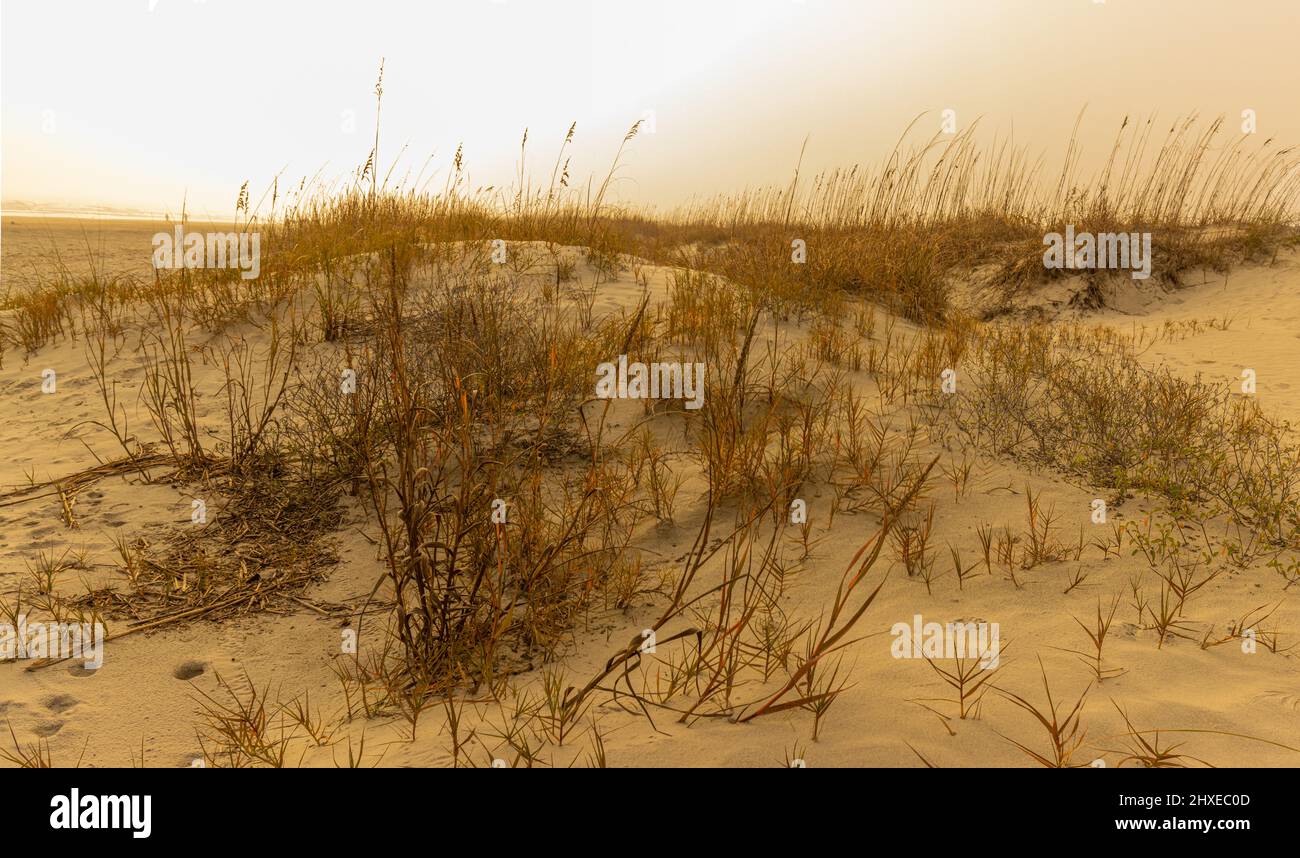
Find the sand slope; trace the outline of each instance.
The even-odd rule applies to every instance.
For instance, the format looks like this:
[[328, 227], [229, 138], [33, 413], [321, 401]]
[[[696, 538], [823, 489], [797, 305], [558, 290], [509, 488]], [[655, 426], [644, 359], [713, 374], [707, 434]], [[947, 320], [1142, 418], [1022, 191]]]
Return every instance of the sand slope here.
[[[1092, 680], [1071, 650], [1087, 642], [1077, 623], [1114, 594], [1124, 595], [1141, 559], [1109, 556], [1087, 546], [1080, 557], [1025, 571], [1019, 588], [998, 571], [978, 575], [961, 590], [950, 572], [934, 584], [933, 593], [895, 567], [843, 662], [851, 685], [831, 708], [814, 743], [809, 713], [783, 713], [743, 725], [709, 719], [682, 726], [671, 711], [656, 712], [654, 724], [603, 699], [595, 709], [610, 765], [766, 766], [798, 754], [811, 766], [920, 766], [913, 749], [938, 766], [1028, 765], [1008, 737], [1045, 751], [1044, 737], [1029, 716], [995, 693], [988, 694], [976, 718], [957, 719], [950, 691], [924, 661], [891, 657], [889, 627], [920, 614], [928, 621], [984, 620], [998, 623], [1006, 651], [995, 684], [1043, 704], [1039, 659], [1046, 667], [1056, 699], [1072, 701]], [[340, 620], [306, 608], [216, 622], [199, 621], [110, 642], [104, 667], [93, 673], [69, 662], [30, 672], [23, 663], [0, 664], [0, 714], [23, 742], [46, 737], [57, 765], [126, 766], [143, 751], [147, 765], [185, 766], [201, 753], [195, 731], [198, 692], [220, 695], [215, 676], [270, 686], [283, 700], [310, 691], [312, 705], [327, 714], [344, 711], [343, 693], [329, 666], [339, 653]], [[1124, 599], [1105, 651], [1107, 665], [1127, 671], [1093, 689], [1084, 712], [1086, 756], [1117, 764], [1123, 756], [1117, 702], [1140, 729], [1210, 730], [1250, 735], [1265, 742], [1204, 733], [1166, 734], [1186, 753], [1218, 765], [1300, 765], [1300, 754], [1268, 742], [1300, 747], [1300, 663], [1293, 654], [1244, 651], [1235, 643], [1204, 650], [1189, 639], [1158, 645]], [[1300, 399], [1293, 395], [1291, 376], [1300, 364], [1300, 268], [1291, 258], [1274, 267], [1257, 267], [1091, 317], [1116, 328], [1181, 326], [1145, 351], [1151, 362], [1232, 384], [1244, 366], [1257, 369], [1260, 399], [1280, 416], [1300, 422]], [[64, 340], [26, 358], [9, 353], [0, 372], [0, 490], [74, 473], [112, 454], [111, 439], [84, 424], [104, 411], [86, 365], [85, 342]], [[74, 504], [76, 528], [67, 527], [56, 494], [0, 504], [0, 592], [12, 593], [34, 551], [84, 551], [84, 564], [61, 574], [61, 585], [76, 591], [79, 579], [112, 578], [111, 532], [121, 530], [143, 537], [187, 522], [190, 498], [185, 488], [118, 476], [83, 491]], [[945, 571], [949, 543], [969, 559], [979, 557], [978, 525], [1024, 527], [1027, 486], [1059, 513], [1062, 541], [1099, 536], [1089, 517], [1093, 490], [980, 455], [966, 494], [936, 490], [936, 542]], [[366, 738], [366, 763], [443, 766], [451, 759], [441, 711], [427, 711], [411, 741], [409, 724], [394, 715], [340, 725], [331, 746], [295, 743], [290, 762], [326, 766], [346, 761], [348, 742]], [[868, 517], [839, 513], [828, 530], [830, 492], [808, 498], [816, 545], [788, 593], [789, 611], [811, 618], [830, 600], [844, 567], [875, 525]], [[1225, 626], [1260, 605], [1281, 603], [1272, 620], [1288, 645], [1300, 623], [1300, 607], [1275, 573], [1263, 567], [1226, 572], [1191, 602], [1187, 621], [1197, 630]], [[334, 541], [341, 560], [328, 579], [304, 594], [315, 603], [360, 604], [383, 570], [363, 510], [350, 500]], [[577, 631], [561, 666], [572, 683], [583, 681], [656, 614], [648, 597], [640, 607], [597, 617]], [[670, 569], [689, 548], [701, 510], [699, 473], [687, 473], [674, 528], [645, 528], [634, 544]], [[111, 364], [137, 431], [148, 432], [137, 403], [142, 369], [128, 347]], [[629, 275], [598, 287], [597, 311], [629, 306], [640, 291]], [[592, 748], [589, 734], [544, 753], [555, 765], [581, 764]], [[485, 702], [468, 707], [486, 738], [502, 711]], [[1187, 329], [1188, 320], [1232, 319], [1226, 330]], [[41, 394], [41, 371], [58, 368], [58, 393]], [[1121, 521], [1143, 519], [1145, 506], [1132, 501], [1115, 513]], [[535, 693], [542, 678], [538, 671], [517, 678], [520, 693]], [[486, 739], [468, 750], [481, 766], [495, 755]], [[662, 298], [667, 271], [649, 267], [652, 293]], [[1069, 575], [1082, 566], [1086, 583], [1065, 595]], [[206, 419], [219, 417], [212, 401], [202, 404]]]

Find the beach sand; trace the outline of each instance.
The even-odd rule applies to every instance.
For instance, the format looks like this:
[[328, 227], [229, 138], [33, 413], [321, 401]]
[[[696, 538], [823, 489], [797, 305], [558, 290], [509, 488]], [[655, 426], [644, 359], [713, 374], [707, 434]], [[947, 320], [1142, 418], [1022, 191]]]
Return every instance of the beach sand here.
[[[1300, 757], [1300, 663], [1293, 652], [1246, 651], [1236, 642], [1203, 649], [1198, 642], [1211, 625], [1221, 630], [1259, 606], [1279, 605], [1270, 621], [1287, 647], [1300, 623], [1300, 607], [1280, 576], [1259, 564], [1217, 577], [1189, 603], [1186, 618], [1194, 639], [1174, 638], [1160, 647], [1128, 601], [1128, 581], [1145, 562], [1139, 557], [1107, 555], [1088, 545], [1079, 557], [1024, 570], [1018, 586], [997, 569], [976, 574], [960, 588], [950, 570], [928, 587], [894, 567], [844, 653], [841, 676], [848, 683], [812, 738], [812, 715], [795, 709], [741, 724], [713, 717], [682, 725], [674, 711], [655, 711], [652, 720], [604, 695], [592, 709], [610, 766], [774, 766], [799, 757], [809, 766], [1018, 766], [1033, 763], [1010, 739], [1046, 752], [1041, 730], [1027, 713], [996, 692], [986, 693], [975, 717], [957, 718], [950, 689], [924, 659], [893, 657], [891, 627], [900, 622], [996, 621], [1004, 651], [993, 685], [1043, 705], [1041, 662], [1055, 699], [1069, 705], [1092, 684], [1081, 722], [1088, 733], [1080, 758], [1118, 765], [1127, 753], [1121, 706], [1135, 727], [1162, 732], [1184, 754], [1220, 766], [1294, 766]], [[372, 517], [356, 498], [344, 497], [341, 520], [328, 539], [339, 561], [292, 606], [217, 620], [199, 619], [108, 641], [102, 668], [88, 672], [75, 660], [32, 669], [31, 662], [0, 663], [0, 715], [22, 743], [44, 738], [56, 765], [123, 766], [143, 755], [146, 766], [189, 766], [204, 755], [198, 736], [202, 698], [223, 699], [218, 675], [237, 688], [266, 687], [282, 701], [310, 693], [310, 705], [336, 724], [330, 743], [295, 742], [287, 762], [309, 766], [342, 765], [364, 736], [364, 765], [438, 766], [452, 763], [450, 734], [440, 705], [425, 711], [415, 730], [398, 714], [341, 721], [348, 704], [333, 668], [348, 619], [330, 606], [363, 604], [384, 571]], [[119, 575], [114, 536], [158, 542], [171, 529], [191, 526], [192, 488], [124, 474], [100, 479], [74, 495], [71, 528], [58, 492], [48, 488], [17, 495], [26, 485], [56, 481], [119, 455], [111, 436], [92, 424], [106, 414], [82, 338], [62, 338], [27, 356], [9, 350], [0, 369], [0, 592], [13, 595], [35, 555], [73, 552], [81, 562], [57, 577], [61, 592], [112, 584]], [[1247, 367], [1257, 371], [1259, 401], [1270, 414], [1300, 423], [1300, 396], [1293, 377], [1300, 364], [1300, 259], [1286, 255], [1273, 266], [1253, 265], [1175, 290], [1119, 300], [1087, 314], [1061, 311], [1062, 321], [1109, 325], [1122, 332], [1168, 330], [1141, 352], [1148, 365], [1232, 387]], [[986, 452], [931, 445], [945, 463], [969, 457], [973, 464], [968, 490], [936, 489], [934, 527], [940, 569], [949, 570], [946, 544], [978, 559], [980, 526], [1024, 528], [1028, 490], [1057, 512], [1062, 539], [1091, 541], [1110, 529], [1090, 519], [1096, 489]], [[106, 269], [148, 277], [148, 239], [158, 224], [12, 218], [3, 222], [4, 284], [18, 289], [54, 247], [70, 267], [87, 265], [86, 243]], [[876, 525], [872, 517], [839, 512], [830, 524], [831, 491], [820, 488], [807, 498], [813, 538], [810, 558], [792, 576], [783, 605], [791, 615], [814, 620], [833, 598], [843, 571]], [[581, 684], [658, 614], [648, 595], [625, 610], [601, 611], [577, 627], [556, 664], [569, 684]], [[704, 475], [684, 460], [674, 526], [643, 525], [632, 541], [655, 570], [673, 570], [687, 553], [703, 510]], [[125, 336], [108, 365], [133, 433], [148, 439], [153, 431], [140, 397], [145, 371], [133, 336]], [[1087, 649], [1083, 623], [1115, 595], [1121, 600], [1104, 654], [1107, 667], [1125, 671], [1098, 684], [1073, 650]], [[224, 418], [220, 368], [208, 361], [195, 367], [200, 419], [215, 428]], [[634, 308], [641, 289], [628, 272], [596, 288], [596, 315]], [[471, 694], [463, 727], [498, 736], [508, 709]], [[594, 751], [590, 730], [545, 749], [540, 758], [554, 765], [583, 764]], [[669, 269], [645, 266], [652, 302], [666, 300]], [[1142, 522], [1150, 507], [1134, 499], [1111, 511], [1113, 522]], [[542, 694], [543, 672], [539, 668], [514, 678], [519, 695]], [[489, 765], [501, 744], [479, 740], [465, 751], [477, 765]], [[621, 404], [613, 410], [614, 427], [634, 423], [638, 409]], [[57, 370], [57, 393], [42, 394], [42, 372]], [[793, 320], [780, 324], [779, 335], [794, 339], [807, 333]], [[590, 283], [595, 272], [579, 258], [577, 276]], [[236, 334], [255, 339], [258, 326], [235, 325]], [[1063, 593], [1079, 568], [1087, 573], [1082, 585]], [[866, 373], [852, 373], [856, 389], [871, 389]]]

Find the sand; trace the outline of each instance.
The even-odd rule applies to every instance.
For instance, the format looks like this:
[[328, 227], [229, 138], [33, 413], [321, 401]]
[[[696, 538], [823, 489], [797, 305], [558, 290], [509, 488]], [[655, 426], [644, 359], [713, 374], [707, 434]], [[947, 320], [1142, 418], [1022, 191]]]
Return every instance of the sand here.
[[[1083, 649], [1087, 639], [1077, 623], [1126, 587], [1141, 558], [1108, 557], [1089, 547], [1078, 562], [1069, 560], [1027, 570], [1018, 587], [1000, 573], [975, 575], [960, 591], [951, 573], [935, 582], [933, 593], [895, 568], [860, 627], [861, 638], [845, 651], [849, 686], [828, 712], [815, 742], [808, 712], [785, 712], [741, 725], [714, 718], [683, 725], [669, 712], [655, 712], [654, 724], [601, 698], [596, 709], [609, 766], [774, 766], [798, 755], [809, 766], [919, 766], [1020, 766], [1033, 764], [1009, 739], [1045, 751], [1042, 732], [1025, 712], [994, 692], [986, 696], [976, 718], [957, 719], [949, 690], [924, 660], [892, 657], [890, 627], [920, 614], [928, 621], [997, 621], [1005, 650], [995, 685], [1042, 704], [1040, 659], [1057, 699], [1073, 701], [1093, 679], [1070, 649]], [[286, 700], [309, 691], [312, 707], [336, 716], [346, 705], [330, 664], [338, 655], [342, 621], [303, 605], [291, 610], [178, 625], [109, 642], [103, 667], [91, 672], [72, 661], [32, 670], [23, 662], [0, 664], [0, 716], [24, 743], [47, 738], [56, 765], [129, 766], [143, 753], [146, 766], [188, 766], [201, 756], [197, 712], [202, 694], [220, 696], [217, 674], [241, 686], [247, 678]], [[1300, 746], [1300, 663], [1292, 653], [1244, 652], [1236, 642], [1203, 650], [1196, 641], [1175, 639], [1160, 648], [1124, 598], [1106, 648], [1106, 665], [1126, 671], [1092, 689], [1084, 711], [1085, 757], [1116, 765], [1123, 758], [1123, 723], [1112, 700], [1142, 729], [1209, 731], [1166, 734], [1187, 754], [1220, 766], [1291, 766], [1300, 764]], [[1256, 369], [1259, 397], [1268, 411], [1300, 424], [1300, 401], [1290, 385], [1300, 361], [1300, 266], [1292, 256], [1272, 266], [1249, 266], [1177, 291], [1117, 298], [1086, 319], [1125, 330], [1181, 326], [1146, 349], [1144, 359], [1183, 374], [1238, 385], [1242, 368]], [[81, 341], [60, 340], [25, 358], [11, 351], [0, 369], [0, 491], [77, 472], [115, 454], [110, 437], [85, 423], [104, 414]], [[152, 538], [189, 520], [192, 498], [185, 488], [116, 475], [83, 491], [74, 504], [76, 528], [67, 528], [57, 495], [0, 500], [0, 592], [11, 593], [35, 551], [84, 551], [84, 568], [62, 574], [59, 585], [75, 592], [81, 580], [112, 580], [112, 533]], [[1090, 517], [1093, 489], [970, 450], [976, 462], [967, 494], [937, 491], [936, 543], [958, 545], [966, 558], [979, 557], [978, 526], [1023, 528], [1027, 486], [1060, 514], [1062, 536], [1097, 534]], [[349, 744], [365, 739], [365, 764], [431, 766], [450, 764], [450, 741], [440, 709], [427, 710], [415, 731], [396, 715], [341, 723], [329, 745], [295, 742], [288, 762], [308, 766], [346, 765]], [[826, 528], [830, 491], [807, 498], [816, 546], [790, 587], [788, 611], [809, 618], [830, 601], [846, 563], [871, 532], [872, 520], [840, 512]], [[1226, 625], [1259, 605], [1281, 603], [1272, 620], [1288, 645], [1300, 623], [1300, 607], [1279, 576], [1262, 565], [1221, 575], [1190, 604], [1189, 624], [1198, 631]], [[382, 572], [372, 524], [357, 501], [345, 499], [344, 519], [332, 538], [340, 559], [327, 578], [304, 593], [307, 604], [361, 604]], [[648, 596], [630, 611], [602, 614], [575, 632], [560, 664], [569, 682], [582, 683], [657, 613]], [[39, 257], [42, 241], [73, 249], [81, 240], [81, 224], [6, 218], [4, 236], [6, 284]], [[686, 473], [674, 528], [643, 527], [633, 543], [668, 567], [689, 549], [702, 508], [699, 473]], [[111, 262], [142, 258], [156, 225], [113, 223], [93, 227]], [[138, 395], [144, 371], [128, 346], [109, 365], [138, 434], [150, 432]], [[598, 287], [596, 312], [631, 306], [640, 290], [629, 272]], [[541, 754], [551, 765], [583, 764], [593, 749], [589, 733]], [[486, 736], [504, 716], [486, 701], [467, 710]], [[669, 271], [647, 266], [652, 296], [662, 301]], [[536, 693], [543, 678], [539, 669], [516, 678], [520, 693]], [[475, 765], [488, 765], [496, 753], [476, 741], [468, 751]], [[199, 403], [204, 421], [220, 421], [220, 402], [213, 396]], [[42, 369], [58, 370], [57, 394], [41, 394]], [[1147, 508], [1133, 500], [1112, 515], [1140, 521]], [[215, 390], [217, 369], [208, 365], [195, 380], [200, 389]], [[1231, 319], [1226, 329], [1187, 326], [1193, 320]], [[1083, 566], [1085, 584], [1065, 594], [1069, 575]]]

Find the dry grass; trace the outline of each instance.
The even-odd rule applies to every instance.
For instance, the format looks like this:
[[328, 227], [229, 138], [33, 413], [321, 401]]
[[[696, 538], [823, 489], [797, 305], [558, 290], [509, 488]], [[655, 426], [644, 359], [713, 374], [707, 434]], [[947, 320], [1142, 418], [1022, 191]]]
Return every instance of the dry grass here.
[[[632, 126], [603, 180], [583, 194], [569, 187], [570, 128], [544, 186], [529, 180], [525, 136], [514, 193], [470, 189], [458, 151], [440, 192], [381, 180], [379, 140], [349, 187], [306, 184], [253, 207], [243, 191], [236, 229], [261, 232], [263, 257], [257, 281], [207, 269], [158, 272], [152, 283], [56, 269], [50, 280], [1, 301], [0, 349], [31, 355], [59, 337], [83, 336], [105, 416], [94, 423], [125, 455], [56, 484], [72, 527], [75, 490], [109, 474], [175, 483], [214, 511], [211, 523], [173, 529], [160, 543], [118, 540], [122, 583], [70, 601], [55, 598], [62, 559], [38, 560], [32, 588], [45, 613], [114, 617], [132, 630], [284, 607], [331, 569], [342, 504], [355, 501], [377, 543], [383, 574], [365, 603], [345, 606], [363, 647], [334, 662], [351, 717], [399, 716], [414, 741], [429, 711], [442, 711], [453, 764], [552, 765], [554, 749], [587, 742], [589, 765], [608, 763], [594, 704], [596, 696], [650, 719], [749, 721], [780, 712], [807, 712], [814, 741], [848, 682], [840, 661], [885, 584], [884, 551], [931, 594], [947, 585], [935, 560], [937, 492], [959, 504], [969, 493], [977, 454], [1010, 455], [1108, 489], [1119, 502], [1137, 493], [1162, 503], [1177, 524], [1154, 534], [1133, 524], [1100, 546], [1104, 559], [1131, 545], [1161, 581], [1157, 599], [1133, 582], [1137, 622], [1156, 632], [1158, 646], [1187, 631], [1186, 606], [1224, 567], [1269, 557], [1289, 581], [1300, 580], [1300, 450], [1252, 403], [1144, 366], [1121, 337], [1089, 329], [973, 321], [952, 309], [951, 277], [991, 263], [1001, 300], [1049, 276], [1035, 263], [1046, 230], [1158, 231], [1160, 276], [1267, 254], [1295, 239], [1296, 153], [1220, 142], [1221, 124], [1187, 121], [1150, 152], [1151, 123], [1126, 124], [1101, 175], [1080, 185], [1074, 142], [1057, 182], [1044, 182], [1024, 152], [1002, 142], [984, 148], [975, 130], [898, 149], [877, 169], [856, 168], [709, 201], [655, 219], [608, 203]], [[336, 726], [304, 701], [280, 705], [249, 681], [202, 700], [204, 755], [218, 765], [287, 765], [298, 746], [331, 744]], [[837, 515], [864, 515], [871, 526], [829, 601], [815, 616], [791, 615], [782, 598], [816, 546], [811, 521], [790, 534], [788, 510], [825, 487], [827, 531]], [[591, 394], [596, 365], [619, 355], [705, 364], [708, 396], [698, 412], [651, 401], [631, 420]], [[1063, 537], [1059, 512], [1026, 485], [1024, 527], [979, 528], [983, 568], [1024, 587], [1026, 573], [1082, 555], [1085, 540]], [[621, 616], [644, 598], [655, 604], [653, 659], [639, 630], [590, 677], [570, 681], [556, 663], [593, 616]], [[1041, 765], [1076, 766], [1086, 689], [1072, 706], [1055, 701], [1043, 669], [1046, 708], [1001, 690], [1048, 734], [1047, 750], [1014, 744]], [[141, 398], [148, 425], [131, 424], [110, 366], [134, 334], [143, 363]], [[958, 718], [976, 717], [992, 673], [930, 664], [955, 693]], [[691, 549], [655, 581], [642, 540], [650, 528], [683, 528]], [[1098, 683], [1120, 674], [1101, 660], [1118, 599], [1083, 627], [1092, 648], [1075, 652]], [[599, 287], [630, 271], [642, 295], [635, 307], [598, 311]], [[1211, 559], [1195, 558], [1183, 526], [1211, 519], [1234, 528], [1204, 539]], [[1167, 764], [1180, 756], [1135, 732], [1129, 762]], [[948, 544], [956, 589], [965, 590], [979, 565]], [[540, 697], [515, 693], [512, 678], [545, 664]], [[17, 747], [8, 762], [48, 762], [48, 749]], [[652, 298], [648, 263], [670, 267], [664, 289]], [[955, 367], [961, 380], [955, 396], [939, 393], [939, 378]], [[489, 725], [460, 694], [496, 705]], [[0, 504], [39, 498], [35, 486], [0, 497]], [[202, 367], [219, 367], [219, 384], [203, 386]], [[199, 405], [221, 402], [219, 421]], [[1085, 584], [1077, 569], [1064, 592]]]

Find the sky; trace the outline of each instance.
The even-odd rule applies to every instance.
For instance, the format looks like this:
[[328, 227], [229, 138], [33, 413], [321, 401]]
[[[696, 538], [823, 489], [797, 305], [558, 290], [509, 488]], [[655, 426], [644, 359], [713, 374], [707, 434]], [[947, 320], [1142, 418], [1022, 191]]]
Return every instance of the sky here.
[[796, 0], [365, 0], [4, 0], [0, 5], [0, 203], [66, 208], [109, 207], [151, 212], [178, 211], [183, 201], [193, 215], [229, 216], [245, 180], [256, 199], [278, 174], [282, 188], [314, 175], [341, 179], [365, 161], [374, 141], [376, 72], [384, 61], [380, 166], [440, 186], [458, 144], [474, 184], [503, 186], [515, 180], [524, 129], [528, 131], [526, 169], [545, 185], [569, 123], [577, 123], [571, 170], [576, 185], [604, 175], [629, 125], [644, 118], [643, 132], [627, 147], [614, 198], [667, 209], [688, 199], [789, 181], [807, 139], [804, 172], [880, 160], [919, 113], [921, 137], [939, 129], [943, 110], [953, 110], [959, 128], [979, 118], [981, 130], [1006, 134], [1058, 164], [1076, 118], [1086, 104], [1081, 137], [1086, 151], [1104, 155], [1123, 116], [1225, 115], [1235, 130], [1243, 110], [1253, 110], [1259, 136], [1300, 144], [1296, 88], [1300, 80], [1300, 14], [1293, 0]]

